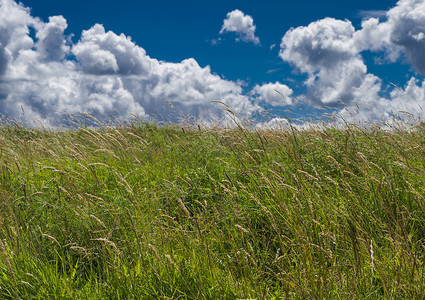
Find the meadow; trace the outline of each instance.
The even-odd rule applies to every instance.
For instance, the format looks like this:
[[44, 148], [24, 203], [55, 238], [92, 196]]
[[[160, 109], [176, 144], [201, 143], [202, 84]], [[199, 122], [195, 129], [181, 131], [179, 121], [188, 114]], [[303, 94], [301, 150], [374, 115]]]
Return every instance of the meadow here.
[[0, 129], [0, 298], [5, 299], [419, 299], [425, 295], [424, 259], [425, 251], [425, 124], [419, 123], [385, 128], [373, 125], [318, 126], [302, 130], [290, 126], [280, 129], [257, 129], [239, 125], [232, 128], [219, 128], [184, 125], [159, 126], [149, 122], [136, 122], [122, 126], [90, 128], [57, 131], [4, 125]]

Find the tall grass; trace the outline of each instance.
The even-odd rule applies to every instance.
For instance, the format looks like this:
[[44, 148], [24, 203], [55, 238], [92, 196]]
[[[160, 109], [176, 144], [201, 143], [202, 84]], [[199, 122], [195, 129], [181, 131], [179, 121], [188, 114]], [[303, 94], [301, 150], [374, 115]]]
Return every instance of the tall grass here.
[[347, 124], [344, 128], [320, 127], [304, 130], [249, 130], [241, 126], [231, 129], [167, 126], [159, 127], [151, 123], [139, 123], [115, 128], [81, 129], [60, 132], [4, 126], [0, 130], [0, 293], [2, 299], [330, 299], [421, 298], [425, 293], [424, 261], [425, 215], [425, 127], [420, 123], [409, 130], [396, 128], [385, 130], [375, 126], [364, 127]]

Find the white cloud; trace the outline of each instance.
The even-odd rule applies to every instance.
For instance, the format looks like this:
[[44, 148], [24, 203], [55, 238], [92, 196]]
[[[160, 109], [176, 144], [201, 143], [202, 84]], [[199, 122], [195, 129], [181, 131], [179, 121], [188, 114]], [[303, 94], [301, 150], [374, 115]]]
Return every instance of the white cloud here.
[[253, 88], [252, 93], [258, 101], [263, 101], [273, 106], [280, 106], [293, 105], [291, 95], [293, 94], [293, 90], [287, 86], [278, 82], [275, 83], [269, 83], [261, 85], [257, 85]]
[[[48, 23], [31, 16], [29, 9], [11, 0], [0, 0], [0, 113], [19, 119], [23, 106], [27, 120], [40, 120], [46, 125], [58, 124], [62, 113], [89, 113], [100, 119], [104, 116], [125, 119], [132, 113], [147, 118], [175, 120], [184, 114], [207, 120], [222, 119], [226, 117], [221, 107], [211, 101], [223, 101], [237, 114], [247, 116], [259, 110], [261, 101], [273, 106], [306, 104], [335, 107], [347, 119], [375, 120], [389, 117], [400, 110], [412, 111], [422, 115], [425, 104], [425, 81], [413, 77], [403, 87], [391, 89], [387, 96], [383, 96], [382, 80], [369, 72], [362, 56], [363, 51], [384, 52], [387, 62], [403, 61], [412, 65], [417, 73], [425, 75], [425, 0], [400, 0], [395, 7], [386, 12], [386, 18], [371, 18], [363, 20], [361, 28], [356, 30], [350, 21], [328, 18], [314, 22], [306, 26], [291, 29], [282, 38], [279, 56], [299, 71], [308, 75], [305, 81], [306, 93], [295, 97], [291, 88], [278, 82], [256, 85], [248, 95], [243, 90], [243, 83], [226, 80], [212, 73], [210, 66], [202, 67], [192, 57], [177, 63], [162, 62], [147, 55], [146, 51], [124, 34], [117, 35], [98, 24], [82, 32], [81, 39], [74, 45], [66, 35], [67, 22], [63, 16], [50, 17]], [[244, 15], [241, 11], [235, 10], [227, 15], [220, 33], [235, 32], [241, 41], [259, 43], [252, 17]]]
[[402, 110], [411, 112], [416, 115], [419, 113], [424, 115], [425, 101], [425, 80], [421, 81], [413, 77], [406, 83], [403, 89], [397, 88], [393, 89], [391, 93], [391, 102], [392, 110], [396, 112]]
[[385, 51], [387, 58], [390, 62], [394, 62], [403, 55], [407, 60], [419, 74], [425, 75], [425, 1], [421, 0], [399, 0], [395, 7], [386, 12], [386, 20], [381, 22], [376, 17], [362, 22], [362, 30], [356, 31], [356, 40], [359, 44], [360, 50]]
[[394, 60], [399, 55], [394, 48], [388, 49], [388, 47], [391, 43], [390, 34], [391, 29], [388, 23], [380, 23], [379, 19], [375, 18], [369, 18], [371, 19], [364, 20], [361, 25], [363, 29], [356, 31], [353, 35], [353, 45], [355, 45], [356, 51], [359, 52], [366, 50], [377, 51], [386, 51], [387, 55], [390, 60]]
[[133, 75], [142, 75], [150, 72], [150, 59], [146, 54], [145, 50], [138, 46], [123, 34], [117, 35], [111, 31], [105, 32], [103, 25], [97, 24], [88, 30], [83, 32], [80, 40], [77, 44], [73, 46], [72, 51], [81, 64], [85, 72], [93, 74], [110, 74]]
[[239, 37], [237, 41], [241, 40], [245, 42], [252, 42], [255, 44], [259, 44], [260, 42], [259, 38], [255, 36], [255, 32], [256, 28], [252, 16], [246, 15], [240, 10], [237, 9], [228, 13], [226, 19], [224, 19], [222, 28], [220, 34], [227, 32], [232, 32], [236, 33]]
[[[368, 76], [366, 67], [353, 42], [353, 37], [355, 30], [350, 21], [343, 21], [330, 18], [326, 18], [312, 23], [305, 27], [292, 28], [282, 37], [280, 56], [283, 60], [288, 62], [302, 72], [308, 74], [308, 78], [305, 83], [308, 89], [307, 94], [303, 97], [305, 101], [309, 101], [317, 104], [338, 105], [339, 102], [350, 102], [355, 100], [355, 91], [362, 88], [364, 82]], [[380, 82], [375, 81], [377, 85]]]
[[[202, 68], [193, 58], [184, 60], [180, 63], [171, 63], [159, 61], [152, 59], [151, 62], [152, 70], [148, 77], [142, 81], [131, 78], [125, 79], [126, 84], [145, 109], [148, 114], [157, 117], [172, 116], [179, 112], [184, 112], [185, 114], [199, 117], [205, 120], [212, 120], [215, 118], [223, 118], [223, 113], [222, 108], [212, 104], [211, 101], [222, 101], [231, 107], [234, 111], [242, 116], [248, 116], [260, 108], [256, 105], [251, 103], [250, 99], [244, 95], [240, 84], [222, 79], [217, 75], [212, 74], [209, 66]], [[173, 106], [167, 105], [169, 101]]]
[[[106, 31], [102, 25], [97, 24], [82, 33], [81, 38], [76, 44], [72, 44], [64, 34], [68, 24], [62, 16], [51, 17], [47, 23], [31, 16], [29, 10], [11, 0], [0, 0], [0, 113], [16, 119], [22, 114], [21, 106], [24, 110], [26, 119], [40, 121], [47, 126], [61, 123], [61, 114], [85, 112], [101, 119], [112, 117], [120, 119], [126, 119], [135, 114], [143, 118], [159, 118], [165, 120], [176, 120], [182, 113], [205, 120], [224, 119], [225, 115], [221, 107], [211, 101], [218, 100], [227, 104], [238, 114], [247, 116], [259, 109], [258, 105], [254, 103], [244, 94], [240, 83], [225, 80], [212, 73], [209, 66], [203, 68], [193, 59], [188, 59], [178, 63], [170, 63], [157, 60], [148, 56], [145, 51], [124, 34], [118, 35], [110, 31]], [[35, 30], [35, 40], [30, 35], [29, 28]], [[166, 103], [172, 103], [174, 109]]]
[[36, 35], [38, 42], [36, 43], [36, 47], [42, 56], [47, 60], [61, 60], [65, 58], [69, 51], [69, 47], [64, 39], [64, 32], [67, 27], [67, 23], [65, 19], [61, 16], [55, 16], [49, 18], [49, 23], [40, 25]]
[[33, 45], [33, 40], [28, 35], [29, 31], [28, 27], [33, 26], [40, 21], [30, 16], [27, 8], [12, 1], [1, 1], [0, 4], [0, 75], [5, 73], [11, 60], [16, 56], [18, 51], [22, 49], [30, 49]]
[[359, 12], [358, 10], [357, 16], [362, 18], [365, 19], [374, 18], [378, 18], [386, 16], [387, 11], [383, 10], [360, 10]]
[[[349, 119], [364, 120], [376, 120], [388, 118], [395, 114], [400, 110], [405, 110], [409, 111], [414, 107], [413, 111], [418, 114], [423, 114], [422, 109], [416, 109], [425, 105], [425, 84], [417, 85], [418, 80], [414, 78], [409, 81], [403, 89], [394, 88], [387, 97], [382, 96], [382, 80], [373, 74], [368, 73], [367, 68], [362, 56], [363, 51], [383, 52], [388, 62], [395, 62], [402, 56], [420, 74], [425, 75], [425, 1], [413, 0], [400, 0], [395, 7], [384, 13], [380, 10], [379, 17], [387, 16], [382, 21], [377, 18], [370, 18], [363, 20], [361, 29], [355, 30], [350, 21], [327, 18], [314, 22], [304, 27], [292, 28], [283, 36], [279, 56], [301, 72], [307, 74], [305, 85], [307, 89], [307, 94], [296, 97], [307, 103], [318, 105], [329, 105], [341, 110], [341, 114]], [[348, 108], [349, 114], [343, 107]]]
[[303, 72], [311, 73], [320, 68], [329, 68], [337, 63], [345, 61], [356, 55], [356, 51], [353, 47], [352, 36], [355, 30], [351, 22], [338, 20], [330, 18], [326, 18], [312, 23], [305, 27], [292, 28], [282, 37], [280, 56], [283, 60], [288, 61]]
[[[418, 73], [425, 75], [425, 40], [418, 38], [424, 35], [425, 31], [425, 1], [411, 0], [400, 0], [396, 6], [388, 12], [388, 23], [391, 27], [391, 43], [398, 47], [400, 47], [409, 61]], [[385, 26], [384, 22], [381, 26]]]

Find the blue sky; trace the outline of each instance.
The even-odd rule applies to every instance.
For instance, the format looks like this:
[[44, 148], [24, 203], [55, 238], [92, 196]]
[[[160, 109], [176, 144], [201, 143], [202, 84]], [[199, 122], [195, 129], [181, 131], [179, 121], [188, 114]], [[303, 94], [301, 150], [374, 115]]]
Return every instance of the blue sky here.
[[[77, 42], [82, 31], [88, 29], [96, 23], [103, 24], [106, 30], [110, 30], [118, 34], [123, 33], [129, 36], [151, 56], [161, 60], [172, 62], [178, 62], [191, 57], [195, 58], [201, 66], [211, 65], [213, 71], [232, 80], [242, 79], [256, 82], [281, 80], [286, 77], [290, 77], [291, 68], [278, 57], [279, 45], [283, 35], [292, 27], [305, 26], [314, 21], [328, 17], [351, 20], [355, 26], [359, 26], [362, 20], [361, 11], [387, 10], [395, 4], [395, 0], [357, 1], [338, 1], [334, 0], [320, 1], [251, 1], [242, 0], [238, 1], [135, 1], [126, 0], [116, 1], [109, 0], [71, 1], [25, 0], [22, 2], [31, 8], [33, 15], [48, 21], [49, 16], [62, 15], [68, 20], [68, 27], [66, 32], [75, 34], [74, 41]], [[251, 44], [234, 42], [235, 34], [218, 35], [227, 13], [236, 9], [253, 17], [257, 35], [261, 41], [261, 46], [255, 46]], [[213, 48], [210, 41], [220, 37], [224, 40]], [[269, 47], [274, 44], [277, 46], [271, 52]], [[268, 70], [278, 70], [280, 71], [267, 74]]]
[[84, 112], [97, 116], [112, 116], [123, 119], [129, 118], [132, 113], [148, 119], [174, 120], [183, 113], [207, 121], [226, 118], [213, 100], [223, 101], [239, 114], [248, 116], [268, 108], [313, 109], [328, 107], [337, 112], [352, 111], [345, 117], [361, 120], [377, 120], [390, 117], [397, 109], [419, 111], [425, 102], [423, 78], [425, 65], [425, 0], [330, 1], [129, 1], [125, 0], [65, 1], [25, 0], [20, 3], [10, 0], [0, 0], [0, 114], [13, 118], [22, 118], [22, 107], [27, 119], [53, 125], [59, 123], [61, 114]]

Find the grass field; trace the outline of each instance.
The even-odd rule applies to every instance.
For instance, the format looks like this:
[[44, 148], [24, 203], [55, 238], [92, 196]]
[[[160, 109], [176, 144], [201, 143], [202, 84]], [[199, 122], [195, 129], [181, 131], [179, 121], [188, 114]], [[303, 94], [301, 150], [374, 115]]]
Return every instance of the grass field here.
[[373, 126], [319, 127], [307, 130], [253, 130], [238, 126], [232, 129], [163, 126], [143, 122], [122, 127], [52, 131], [11, 126], [0, 126], [0, 298], [5, 299], [380, 299], [416, 299], [425, 296], [424, 260], [425, 256], [425, 127], [419, 123], [409, 128], [386, 130]]

